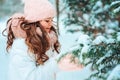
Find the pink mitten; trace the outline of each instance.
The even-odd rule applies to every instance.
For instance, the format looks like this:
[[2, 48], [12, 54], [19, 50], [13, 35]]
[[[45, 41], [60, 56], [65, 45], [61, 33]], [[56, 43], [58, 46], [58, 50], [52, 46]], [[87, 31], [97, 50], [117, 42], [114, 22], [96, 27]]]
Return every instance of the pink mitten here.
[[20, 25], [22, 22], [24, 18], [24, 14], [20, 13], [16, 13], [10, 18], [12, 19], [8, 22], [7, 27], [7, 32], [9, 32], [10, 25], [12, 30], [12, 31], [14, 35], [16, 38], [21, 37], [19, 38], [23, 37], [21, 38], [26, 37], [26, 33], [21, 29]]
[[71, 61], [71, 59], [75, 56], [72, 54], [68, 54], [66, 55], [62, 58], [58, 64], [60, 69], [66, 71], [70, 71], [79, 70], [83, 68], [83, 65], [79, 63], [79, 61], [77, 57], [74, 58], [74, 61]]

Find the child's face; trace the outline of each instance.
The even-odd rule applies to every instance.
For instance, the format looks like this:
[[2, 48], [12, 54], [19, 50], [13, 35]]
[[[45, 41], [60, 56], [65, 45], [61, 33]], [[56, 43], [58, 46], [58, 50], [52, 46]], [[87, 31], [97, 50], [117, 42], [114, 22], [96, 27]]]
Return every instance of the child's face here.
[[52, 25], [53, 18], [46, 18], [48, 19], [41, 20], [40, 23], [44, 28], [47, 32], [50, 32], [50, 30], [53, 24]]

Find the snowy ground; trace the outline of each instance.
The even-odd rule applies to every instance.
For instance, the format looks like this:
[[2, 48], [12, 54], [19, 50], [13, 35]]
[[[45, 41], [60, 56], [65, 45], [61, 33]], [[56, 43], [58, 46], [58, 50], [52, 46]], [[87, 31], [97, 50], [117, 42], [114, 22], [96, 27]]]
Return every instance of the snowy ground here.
[[[5, 22], [7, 21], [0, 21], [0, 66], [1, 64], [0, 69], [0, 80], [7, 80], [8, 62], [9, 59], [8, 54], [7, 54], [5, 49], [6, 45], [6, 38], [2, 36], [2, 35], [1, 33], [5, 26]], [[85, 80], [85, 78], [87, 78], [91, 73], [90, 69], [90, 65], [88, 65], [88, 66], [82, 69], [83, 70], [73, 71], [61, 71], [61, 72], [57, 74], [57, 80]], [[70, 47], [73, 46], [74, 42], [75, 44], [75, 39], [80, 35], [78, 34], [67, 34], [65, 33], [65, 29], [62, 27], [64, 27], [63, 25], [60, 29], [61, 33], [60, 38], [59, 37], [62, 46], [60, 47], [62, 48], [61, 51], [63, 53], [69, 50]]]

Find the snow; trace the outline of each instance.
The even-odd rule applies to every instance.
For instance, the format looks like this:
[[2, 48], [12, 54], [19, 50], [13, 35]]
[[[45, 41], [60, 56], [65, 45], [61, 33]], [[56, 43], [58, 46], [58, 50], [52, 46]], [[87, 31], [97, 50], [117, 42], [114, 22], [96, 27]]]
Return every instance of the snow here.
[[104, 7], [104, 11], [105, 11], [109, 10], [110, 6], [111, 5], [105, 5]]
[[112, 52], [110, 49], [105, 55], [106, 56], [101, 57], [96, 63], [97, 65], [101, 63], [104, 59], [110, 56]]
[[95, 10], [99, 7], [103, 7], [101, 6], [103, 5], [101, 1], [97, 1], [93, 8], [93, 10]]
[[115, 39], [110, 38], [106, 40], [107, 44], [111, 43], [115, 43]]
[[101, 35], [99, 36], [98, 36], [94, 39], [92, 44], [95, 45], [99, 44], [103, 42], [106, 42], [107, 39], [103, 36]]
[[115, 32], [115, 30], [111, 29], [107, 29], [106, 32], [107, 34], [111, 34]]
[[114, 10], [112, 11], [115, 13], [119, 12], [120, 10], [120, 6]]
[[116, 4], [120, 3], [120, 1], [115, 1], [111, 3], [111, 7], [112, 6]]
[[98, 20], [96, 20], [93, 26], [100, 27], [101, 27], [100, 21]]
[[[79, 53], [80, 57], [79, 59], [82, 63], [83, 61], [83, 54], [87, 54], [88, 50], [89, 50], [89, 46], [88, 45], [84, 45], [82, 49], [81, 50], [80, 55]], [[88, 63], [89, 59], [85, 59], [87, 60], [83, 62], [86, 62], [87, 61]]]
[[83, 14], [83, 19], [86, 19], [84, 20], [89, 21], [90, 16], [88, 15], [90, 14]]
[[118, 32], [117, 35], [117, 41], [120, 41], [120, 32]]
[[[78, 31], [83, 30], [83, 27], [80, 25], [79, 25], [71, 24], [70, 26], [65, 28], [66, 31], [71, 30], [80, 30]], [[82, 34], [82, 32], [80, 33], [79, 31], [79, 34]], [[62, 31], [62, 33], [63, 33], [63, 32]]]
[[118, 64], [112, 71], [108, 77], [107, 80], [116, 80], [120, 79], [120, 64]]
[[95, 5], [93, 7], [93, 12], [96, 14], [103, 12], [104, 10], [102, 6], [103, 6], [103, 3], [101, 1], [97, 1]]
[[88, 35], [84, 34], [82, 34], [78, 36], [77, 44], [89, 45], [91, 43], [91, 39]]
[[[112, 2], [110, 6], [112, 7], [113, 6], [120, 3], [120, 1], [115, 1], [113, 2]], [[120, 11], [120, 6], [119, 6], [112, 11], [115, 13], [116, 13]]]
[[119, 23], [118, 21], [114, 21], [108, 20], [107, 24], [106, 22], [107, 25], [105, 25], [109, 28], [112, 28], [113, 29], [118, 27]]

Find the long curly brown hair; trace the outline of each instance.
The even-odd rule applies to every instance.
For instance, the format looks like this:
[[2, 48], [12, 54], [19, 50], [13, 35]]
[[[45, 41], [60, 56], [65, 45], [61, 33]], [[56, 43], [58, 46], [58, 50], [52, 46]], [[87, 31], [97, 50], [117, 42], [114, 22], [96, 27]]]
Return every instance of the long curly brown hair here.
[[[50, 58], [45, 54], [46, 52], [50, 47], [49, 38], [48, 40], [47, 33], [44, 29], [40, 24], [39, 22], [28, 23], [27, 21], [23, 21], [20, 26], [26, 33], [27, 37], [26, 36], [25, 43], [28, 45], [28, 49], [29, 51], [34, 53], [36, 57], [36, 63], [37, 65], [42, 64], [48, 60]], [[7, 51], [12, 45], [13, 41], [15, 38], [15, 37], [11, 29], [11, 25], [10, 25], [8, 33], [7, 47]], [[56, 34], [57, 40], [54, 44], [54, 49], [58, 54], [59, 52], [59, 50], [60, 44], [58, 40], [58, 36], [55, 28], [53, 27], [51, 27], [51, 31], [52, 29]], [[42, 35], [38, 35], [36, 31], [36, 28], [39, 27], [42, 33]], [[9, 23], [9, 20], [8, 21]]]
[[13, 42], [13, 41], [15, 38], [14, 33], [12, 31], [12, 27], [11, 29], [12, 23], [9, 22], [13, 19], [11, 17], [7, 22], [7, 28], [2, 32], [4, 33], [7, 29], [8, 27], [8, 31], [6, 32], [8, 32], [7, 39], [7, 45], [6, 49], [8, 52], [8, 49], [12, 46]]

